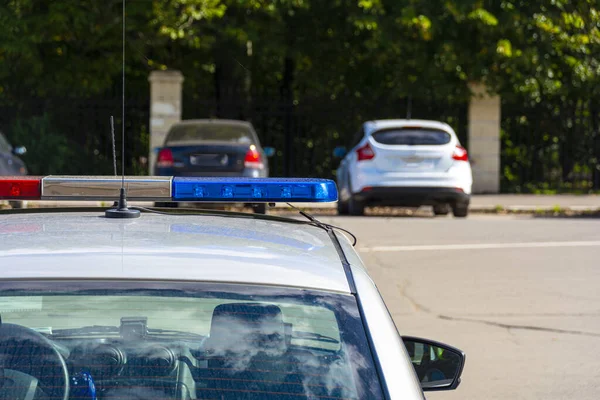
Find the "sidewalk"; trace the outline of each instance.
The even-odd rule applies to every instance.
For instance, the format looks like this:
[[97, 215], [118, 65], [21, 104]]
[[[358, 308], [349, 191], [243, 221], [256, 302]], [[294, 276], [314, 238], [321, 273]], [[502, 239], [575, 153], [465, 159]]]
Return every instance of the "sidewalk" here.
[[595, 210], [600, 209], [600, 195], [571, 195], [567, 194], [561, 195], [539, 195], [517, 194], [496, 194], [492, 195], [473, 195], [471, 199], [471, 203], [470, 207], [472, 211], [480, 210], [484, 211], [498, 209], [502, 209], [514, 211], [545, 210], [553, 210], [558, 208], [566, 210], [578, 211]]
[[[502, 211], [500, 210], [517, 211], [550, 211], [558, 209], [576, 211], [591, 211], [600, 210], [600, 195], [539, 195], [517, 194], [495, 194], [491, 195], [471, 195], [470, 211], [475, 212]], [[322, 204], [317, 203], [315, 204], [294, 204], [300, 208], [335, 208], [335, 204], [328, 203]], [[286, 205], [277, 203], [278, 208]]]
[[[492, 195], [473, 195], [471, 199], [470, 210], [472, 212], [515, 211], [521, 212], [546, 211], [560, 210], [565, 211], [591, 211], [600, 210], [600, 195], [529, 195], [496, 194]], [[110, 206], [109, 202], [81, 201], [26, 201], [24, 207], [105, 207]], [[304, 209], [336, 209], [336, 203], [291, 203], [296, 207]], [[154, 203], [132, 201], [128, 204], [146, 207], [151, 207]], [[286, 203], [276, 203], [276, 208], [289, 208]]]

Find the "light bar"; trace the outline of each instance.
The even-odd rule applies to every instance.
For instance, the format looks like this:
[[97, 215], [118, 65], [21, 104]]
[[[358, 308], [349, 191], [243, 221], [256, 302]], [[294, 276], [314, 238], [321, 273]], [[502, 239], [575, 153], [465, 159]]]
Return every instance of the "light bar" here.
[[[47, 176], [42, 179], [41, 192], [41, 199], [56, 200], [118, 200], [122, 182], [122, 178], [117, 176]], [[161, 176], [135, 177], [125, 176], [125, 185], [128, 200], [150, 200], [167, 201], [171, 199], [171, 185], [172, 177]]]
[[35, 199], [40, 199], [41, 195], [41, 190], [40, 185], [42, 177], [16, 176], [7, 176], [5, 177], [0, 177], [0, 199], [9, 199], [7, 200], [16, 199], [24, 200]]
[[[337, 188], [333, 180], [321, 179], [289, 178], [246, 178], [230, 177], [218, 178], [150, 176], [146, 177], [124, 177], [128, 200], [167, 202], [253, 203], [282, 202], [335, 202], [338, 198]], [[114, 201], [118, 200], [122, 178], [115, 176], [48, 176], [44, 177], [0, 177], [0, 200], [81, 200]]]
[[173, 201], [237, 202], [337, 202], [337, 189], [335, 184], [332, 180], [318, 179], [286, 178], [192, 178], [174, 177], [173, 182]]

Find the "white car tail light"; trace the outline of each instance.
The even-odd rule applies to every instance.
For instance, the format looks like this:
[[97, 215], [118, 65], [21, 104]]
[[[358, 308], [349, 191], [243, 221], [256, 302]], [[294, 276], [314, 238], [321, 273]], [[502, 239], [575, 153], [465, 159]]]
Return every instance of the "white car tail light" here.
[[375, 156], [375, 154], [369, 143], [366, 143], [365, 145], [361, 147], [356, 150], [357, 156], [358, 161], [369, 160], [373, 159]]
[[468, 154], [465, 148], [457, 145], [453, 153], [452, 157], [454, 160], [461, 161], [468, 161]]

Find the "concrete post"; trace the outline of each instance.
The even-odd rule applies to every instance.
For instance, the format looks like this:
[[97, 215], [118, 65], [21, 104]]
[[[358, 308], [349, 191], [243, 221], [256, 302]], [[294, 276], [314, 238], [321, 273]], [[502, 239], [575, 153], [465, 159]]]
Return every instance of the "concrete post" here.
[[473, 94], [469, 106], [468, 150], [473, 172], [473, 193], [498, 193], [500, 189], [500, 120], [501, 104], [499, 96], [488, 94], [484, 85], [471, 83], [470, 88]]
[[154, 170], [158, 149], [163, 145], [165, 137], [168, 131], [173, 124], [181, 120], [182, 90], [182, 85], [184, 78], [180, 71], [169, 70], [167, 71], [152, 71], [149, 76], [151, 101], [150, 104], [150, 138], [149, 161], [149, 174], [152, 175]]

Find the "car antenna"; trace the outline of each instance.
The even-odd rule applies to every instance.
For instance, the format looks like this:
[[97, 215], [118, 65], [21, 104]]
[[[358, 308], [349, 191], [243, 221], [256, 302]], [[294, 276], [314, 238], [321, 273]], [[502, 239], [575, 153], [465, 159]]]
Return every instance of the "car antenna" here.
[[[124, 163], [125, 157], [125, 12], [126, 0], [123, 0], [122, 7], [122, 122], [122, 142], [121, 165], [122, 178], [121, 179], [121, 186], [119, 194], [119, 199], [116, 208], [112, 208], [105, 211], [105, 217], [110, 218], [124, 218], [128, 219], [135, 218], [139, 218], [141, 214], [139, 210], [130, 209], [127, 207], [126, 192], [124, 181], [125, 177]], [[116, 151], [113, 150], [113, 163], [115, 167], [115, 176], [116, 174]], [[113, 125], [111, 116], [111, 125]], [[113, 144], [114, 142], [114, 133], [113, 135]]]
[[409, 120], [411, 119], [412, 109], [412, 95], [409, 95], [407, 101], [407, 120]]
[[[110, 121], [111, 131], [112, 147], [113, 165], [115, 178], [116, 178], [118, 174], [117, 169], [117, 164], [115, 139], [114, 122], [114, 118], [111, 114]], [[113, 204], [112, 208], [117, 208], [118, 206], [118, 201], [114, 201]]]

